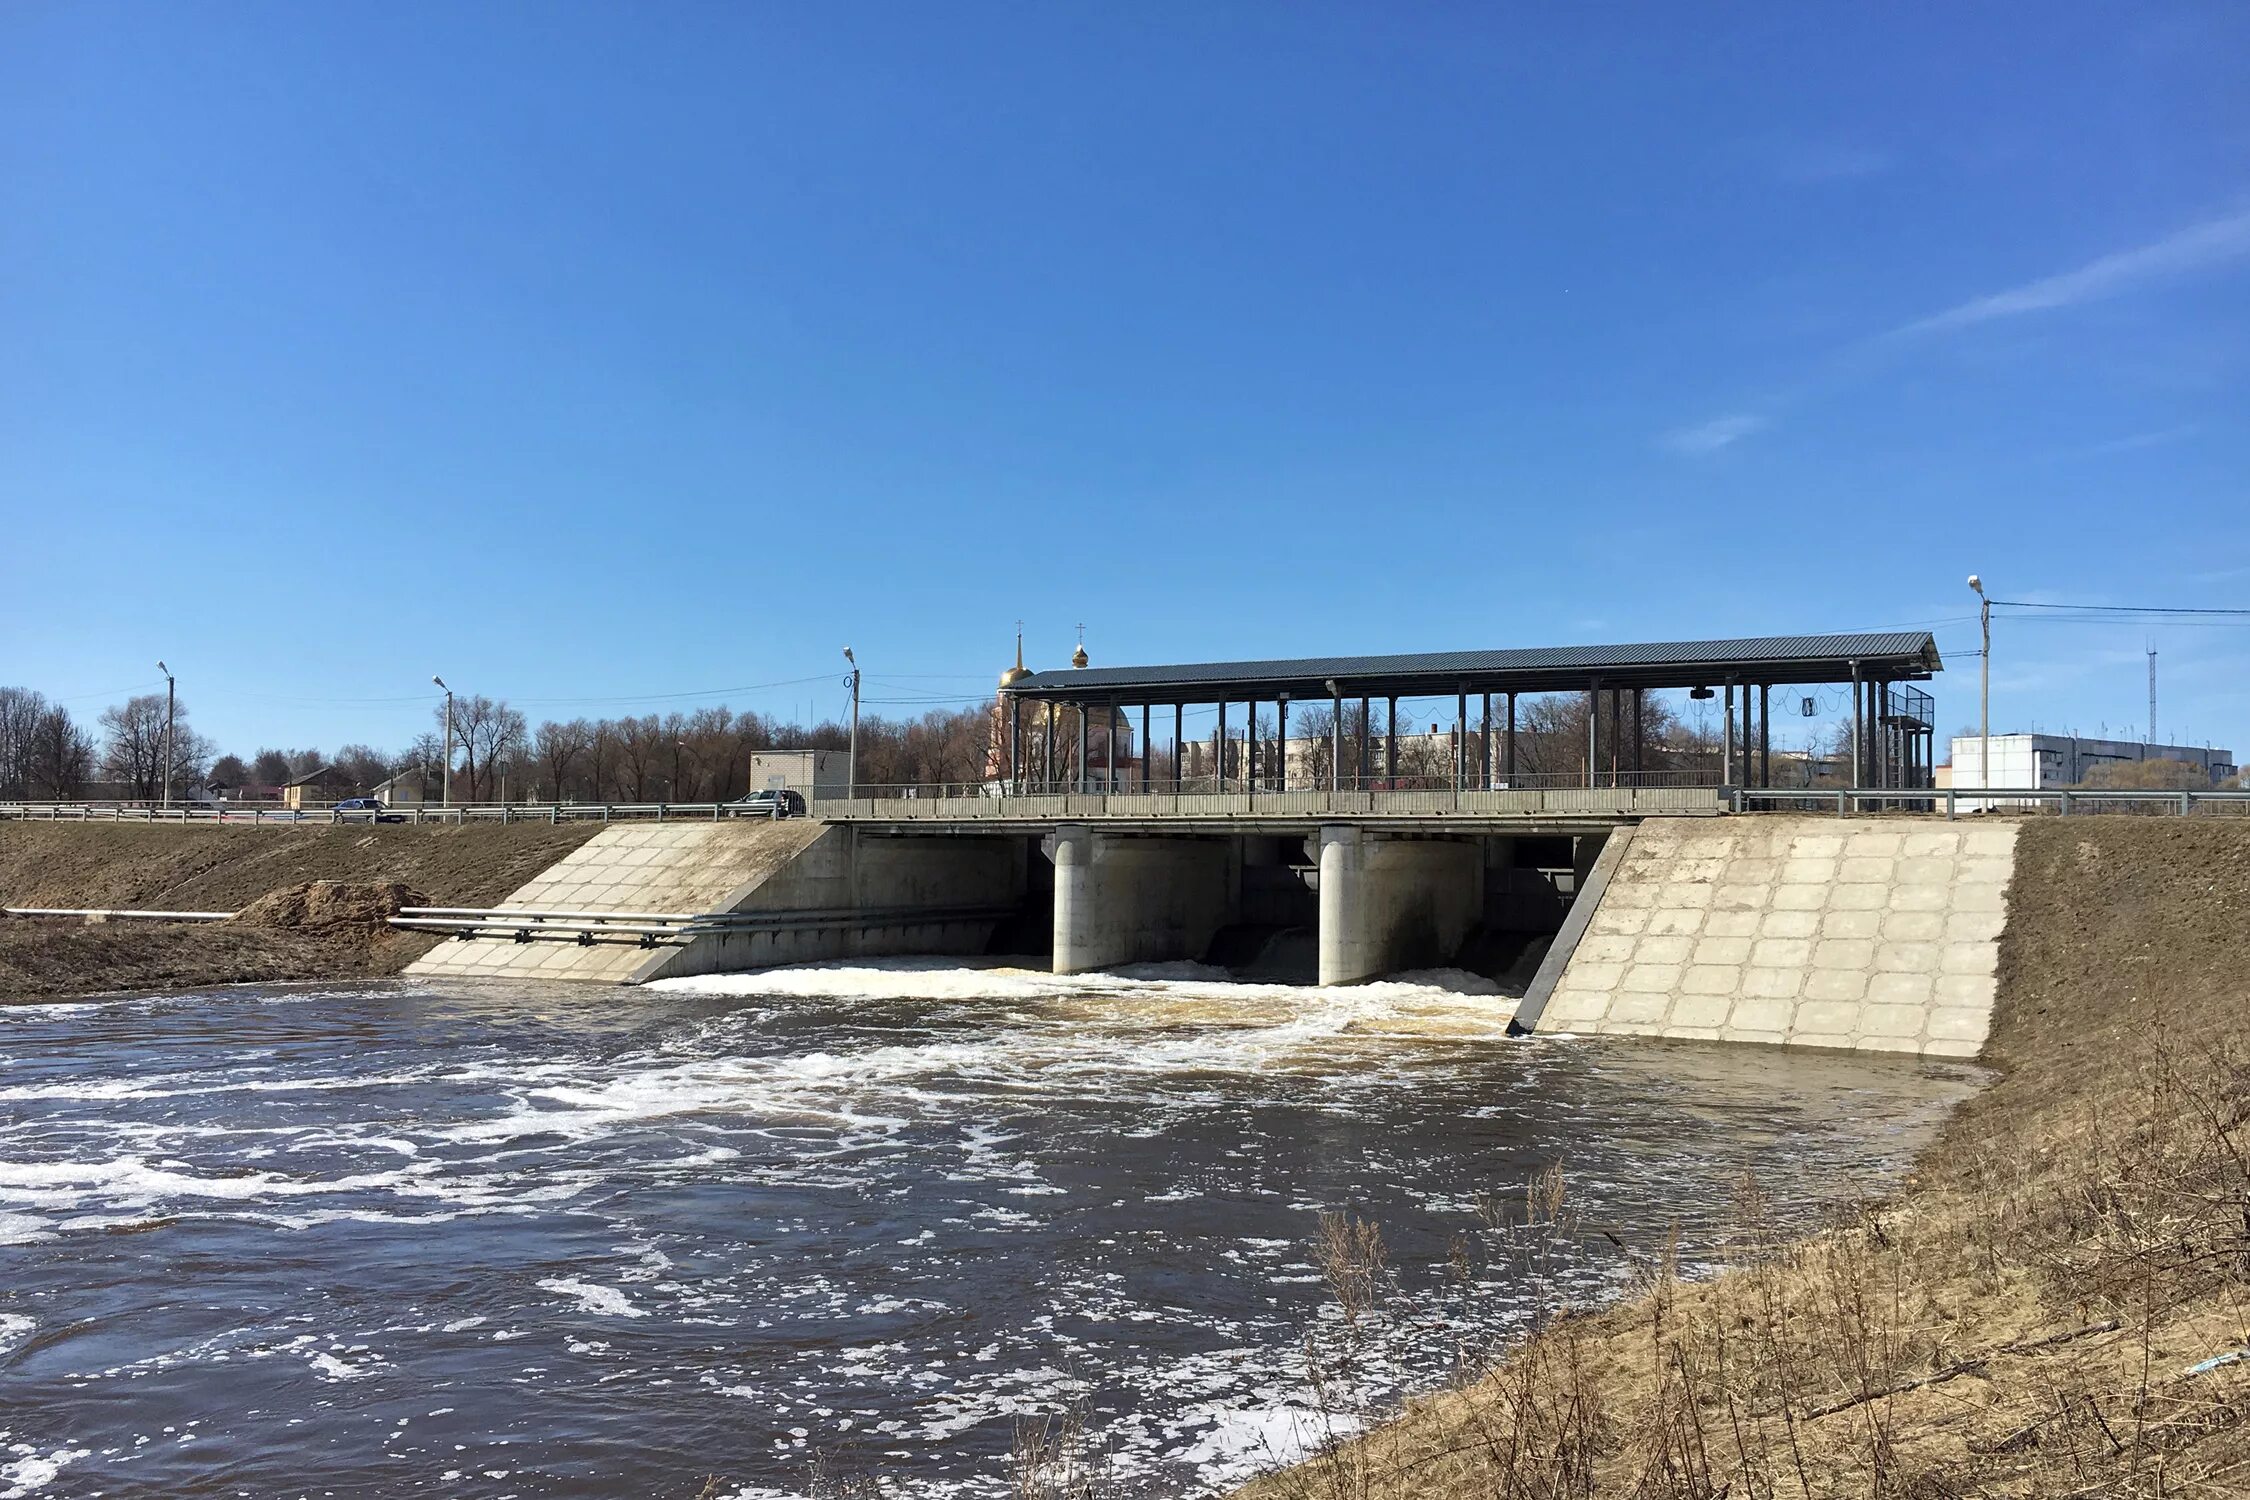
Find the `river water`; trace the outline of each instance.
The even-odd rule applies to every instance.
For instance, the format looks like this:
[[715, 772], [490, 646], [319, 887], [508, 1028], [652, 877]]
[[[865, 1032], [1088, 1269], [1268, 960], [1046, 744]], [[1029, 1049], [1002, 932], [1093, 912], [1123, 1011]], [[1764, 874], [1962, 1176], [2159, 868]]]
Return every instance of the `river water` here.
[[[1392, 1315], [1365, 1319], [1354, 1405], [1441, 1381], [1463, 1338], [1503, 1331], [1540, 1299], [1596, 1297], [1625, 1273], [1609, 1237], [1646, 1252], [1676, 1223], [1691, 1255], [1715, 1233], [1739, 1173], [1754, 1168], [1791, 1225], [1882, 1187], [1978, 1076], [1966, 1068], [1691, 1046], [1504, 1037], [1510, 1004], [1455, 976], [1320, 992], [1174, 967], [1072, 981], [1006, 968], [898, 964], [683, 981], [636, 992], [528, 985], [265, 987], [0, 1010], [0, 1500], [39, 1495], [613, 1495], [770, 1497], [808, 1494], [811, 1465], [888, 1479], [898, 1495], [1004, 1495], [1016, 1417], [1076, 1408], [1126, 1494], [1199, 1495], [1288, 1455], [1310, 1432], [1306, 1344], [1342, 1318], [1309, 1253], [1322, 1211], [1350, 1211], [1382, 1226], [1397, 1276]], [[1538, 1279], [1474, 1210], [1560, 1158], [1584, 1235]]]

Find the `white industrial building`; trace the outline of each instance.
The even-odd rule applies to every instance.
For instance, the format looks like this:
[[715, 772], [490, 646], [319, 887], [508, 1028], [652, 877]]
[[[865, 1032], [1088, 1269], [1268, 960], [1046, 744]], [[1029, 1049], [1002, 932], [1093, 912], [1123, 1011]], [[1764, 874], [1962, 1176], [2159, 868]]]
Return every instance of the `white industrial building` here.
[[2100, 766], [2165, 759], [2201, 768], [2214, 786], [2234, 776], [2238, 767], [2232, 751], [2207, 747], [2156, 744], [2033, 733], [1996, 734], [1990, 737], [1991, 776], [1982, 775], [1984, 738], [1971, 734], [1952, 739], [1950, 786], [1956, 789], [1988, 787], [2023, 790], [2084, 785]]

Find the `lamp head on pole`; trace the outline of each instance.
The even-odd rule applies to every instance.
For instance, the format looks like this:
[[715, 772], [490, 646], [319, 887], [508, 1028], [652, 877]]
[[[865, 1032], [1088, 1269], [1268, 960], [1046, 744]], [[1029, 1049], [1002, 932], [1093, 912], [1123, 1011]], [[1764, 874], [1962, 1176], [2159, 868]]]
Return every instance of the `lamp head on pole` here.
[[167, 676], [168, 680], [172, 677], [167, 664], [161, 660], [157, 664], [159, 671]]
[[1970, 588], [1981, 596], [1985, 594], [1980, 575], [1972, 574], [1968, 576], [1967, 583]]
[[852, 648], [848, 646], [843, 648], [843, 655], [847, 662], [856, 665], [856, 660]]
[[443, 690], [450, 692], [450, 688], [444, 682], [440, 676], [433, 674], [431, 681], [437, 686]]

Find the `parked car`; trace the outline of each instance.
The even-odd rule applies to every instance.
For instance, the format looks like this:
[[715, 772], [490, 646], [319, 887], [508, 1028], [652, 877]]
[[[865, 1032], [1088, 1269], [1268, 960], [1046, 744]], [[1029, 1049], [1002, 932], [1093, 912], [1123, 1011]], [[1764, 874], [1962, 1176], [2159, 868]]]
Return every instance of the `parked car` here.
[[[333, 805], [333, 812], [344, 815], [367, 815], [372, 822], [405, 822], [404, 814], [389, 812], [380, 798], [372, 796], [358, 796], [340, 800]], [[360, 820], [354, 816], [353, 821]]]
[[807, 808], [806, 801], [798, 791], [783, 788], [754, 791], [727, 805], [731, 815], [764, 817], [779, 819], [805, 815]]

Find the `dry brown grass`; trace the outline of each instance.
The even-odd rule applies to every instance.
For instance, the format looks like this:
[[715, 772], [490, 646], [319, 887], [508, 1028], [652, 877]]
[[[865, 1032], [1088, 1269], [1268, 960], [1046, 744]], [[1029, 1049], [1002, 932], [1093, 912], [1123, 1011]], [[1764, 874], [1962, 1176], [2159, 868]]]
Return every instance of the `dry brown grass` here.
[[[2250, 829], [2123, 819], [2048, 820], [2024, 828], [1992, 1048], [2008, 1074], [1950, 1121], [1903, 1194], [1825, 1235], [1780, 1246], [1755, 1183], [1740, 1190], [1724, 1274], [1684, 1285], [1661, 1253], [1640, 1266], [1637, 1295], [1601, 1314], [1563, 1317], [1456, 1389], [1412, 1403], [1400, 1418], [1246, 1490], [1254, 1500], [1465, 1500], [1469, 1497], [2095, 1496], [2250, 1494], [2250, 1361], [2189, 1375], [2197, 1361], [2250, 1345], [2250, 841]], [[1533, 1269], [1543, 1239], [1570, 1236], [1560, 1183], [1526, 1195], [1514, 1241]]]

